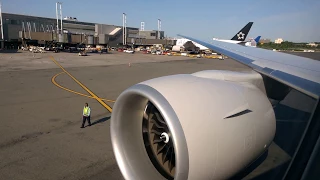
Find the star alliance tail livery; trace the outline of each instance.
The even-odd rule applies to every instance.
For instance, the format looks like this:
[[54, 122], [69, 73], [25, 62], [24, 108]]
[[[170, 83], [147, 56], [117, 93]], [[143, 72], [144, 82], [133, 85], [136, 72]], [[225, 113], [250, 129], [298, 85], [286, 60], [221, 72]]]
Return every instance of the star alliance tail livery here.
[[232, 38], [230, 39], [232, 40], [228, 40], [213, 38], [213, 40], [218, 41], [220, 41], [230, 43], [238, 44], [245, 41], [246, 38], [253, 24], [253, 22], [250, 22], [245, 26]]

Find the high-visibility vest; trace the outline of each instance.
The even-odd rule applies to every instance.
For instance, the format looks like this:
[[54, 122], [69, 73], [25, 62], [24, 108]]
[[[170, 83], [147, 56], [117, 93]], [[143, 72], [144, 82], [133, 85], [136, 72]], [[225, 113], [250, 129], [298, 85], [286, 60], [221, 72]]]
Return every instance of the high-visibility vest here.
[[89, 111], [89, 107], [84, 107], [83, 112], [84, 115], [88, 116], [89, 114], [88, 115]]

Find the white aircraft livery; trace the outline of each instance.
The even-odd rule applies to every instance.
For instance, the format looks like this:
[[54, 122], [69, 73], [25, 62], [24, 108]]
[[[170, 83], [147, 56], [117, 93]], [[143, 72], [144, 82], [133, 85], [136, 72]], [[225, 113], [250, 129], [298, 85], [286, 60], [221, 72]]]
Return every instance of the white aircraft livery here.
[[[235, 35], [234, 36], [234, 37], [229, 40], [221, 39], [214, 38], [214, 40], [222, 41], [232, 43], [239, 44], [246, 43], [245, 40], [253, 24], [253, 22], [249, 22]], [[179, 48], [174, 48], [172, 49], [180, 50], [180, 48], [181, 47], [187, 42], [191, 40], [184, 38], [181, 39], [177, 39], [176, 44], [175, 46], [179, 47]], [[201, 50], [205, 50], [210, 49], [198, 43], [192, 41], [193, 44]], [[246, 46], [252, 46], [247, 43]]]

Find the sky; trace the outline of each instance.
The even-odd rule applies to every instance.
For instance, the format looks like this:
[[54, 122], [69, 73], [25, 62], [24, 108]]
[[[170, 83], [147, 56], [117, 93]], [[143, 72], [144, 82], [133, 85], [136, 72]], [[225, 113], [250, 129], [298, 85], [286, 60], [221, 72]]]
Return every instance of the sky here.
[[[76, 17], [79, 21], [118, 25], [122, 25], [122, 13], [127, 13], [127, 26], [139, 28], [142, 21], [145, 22], [145, 30], [157, 30], [157, 20], [161, 18], [161, 28], [168, 37], [178, 37], [177, 34], [181, 34], [192, 37], [204, 40], [211, 40], [213, 37], [223, 39], [230, 39], [245, 25], [250, 21], [254, 22], [248, 37], [254, 38], [259, 35], [272, 40], [279, 38], [289, 41], [298, 42], [320, 42], [320, 0], [221, 0], [217, 1], [211, 0], [163, 0], [159, 1], [151, 0], [78, 0], [60, 0], [62, 3], [62, 11], [63, 17], [67, 16]], [[2, 4], [2, 11], [8, 13], [12, 13], [56, 18], [55, 4], [58, 0], [0, 0]]]

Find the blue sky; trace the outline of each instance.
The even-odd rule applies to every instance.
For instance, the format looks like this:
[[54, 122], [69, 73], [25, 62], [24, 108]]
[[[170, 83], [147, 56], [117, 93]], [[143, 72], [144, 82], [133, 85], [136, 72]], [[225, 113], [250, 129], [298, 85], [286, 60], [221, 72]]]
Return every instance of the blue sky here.
[[[254, 22], [248, 37], [255, 37], [260, 35], [264, 38], [269, 38], [273, 40], [280, 37], [285, 40], [297, 42], [320, 42], [320, 0], [222, 0], [218, 1], [210, 0], [163, 0], [159, 1], [151, 0], [123, 0], [119, 1], [115, 0], [61, 0], [63, 3], [63, 17], [68, 16], [77, 17], [79, 21], [102, 23], [109, 24], [122, 25], [122, 14], [124, 11], [127, 15], [127, 26], [136, 27], [140, 27], [140, 21], [145, 21], [145, 30], [157, 29], [157, 19], [162, 19], [162, 28], [167, 36], [176, 37], [176, 34], [181, 34], [205, 40], [209, 40], [213, 37], [224, 39], [231, 39], [249, 20]], [[55, 4], [56, 0], [2, 0], [2, 12], [4, 12], [49, 17], [55, 17]]]

